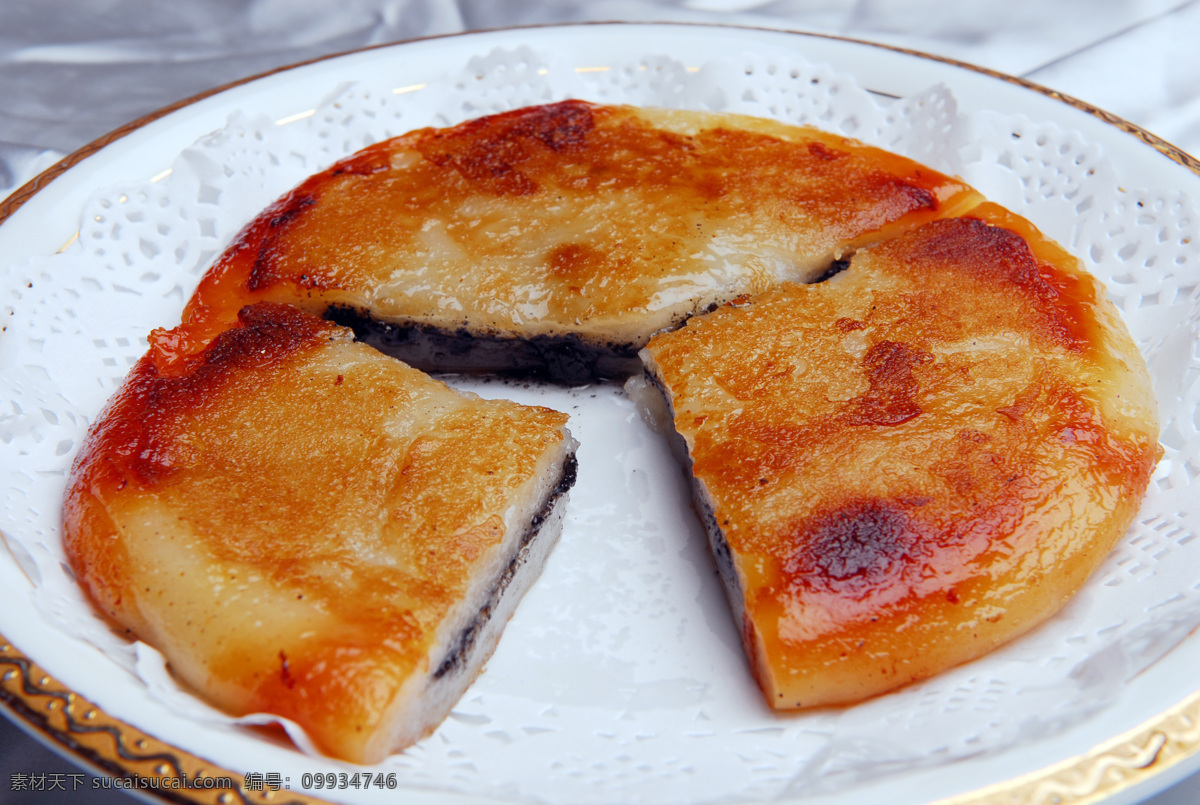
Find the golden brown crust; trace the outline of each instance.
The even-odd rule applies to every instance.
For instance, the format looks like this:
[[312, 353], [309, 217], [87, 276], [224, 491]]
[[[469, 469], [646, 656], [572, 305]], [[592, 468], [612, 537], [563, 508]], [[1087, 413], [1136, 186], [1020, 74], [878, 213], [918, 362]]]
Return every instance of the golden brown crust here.
[[1102, 560], [1133, 518], [1158, 456], [1156, 415], [1143, 362], [1096, 280], [1026, 222], [990, 204], [964, 218], [937, 221], [856, 254], [849, 269], [824, 284], [786, 287], [692, 320], [681, 331], [655, 337], [643, 354], [673, 406], [675, 427], [687, 441], [696, 479], [733, 554], [735, 611], [744, 611], [743, 634], [760, 683], [776, 708], [846, 703], [885, 691], [984, 653], [1043, 620], [1060, 607]]
[[430, 649], [447, 638], [443, 625], [481, 575], [502, 571], [499, 545], [519, 539], [530, 523], [511, 511], [522, 500], [537, 500], [548, 462], [564, 461], [566, 415], [544, 409], [467, 397], [352, 340], [348, 331], [286, 306], [263, 304], [243, 311], [240, 325], [218, 337], [202, 355], [164, 375], [149, 357], [143, 358], [93, 428], [72, 472], [64, 515], [65, 546], [76, 573], [101, 609], [119, 624], [164, 652], [178, 676], [231, 713], [270, 712], [298, 721], [322, 750], [351, 761], [377, 760], [392, 749], [393, 713], [415, 678], [430, 675]]
[[686, 316], [742, 293], [763, 291], [783, 279], [810, 280], [847, 250], [902, 228], [973, 205], [979, 198], [968, 186], [901, 157], [813, 129], [736, 116], [612, 107], [569, 101], [482, 118], [447, 129], [424, 129], [375, 145], [307, 180], [252, 222], [208, 273], [184, 315], [198, 344], [248, 299], [287, 300], [321, 314], [331, 305], [346, 305], [382, 320], [509, 338], [573, 334], [602, 344], [642, 346], [655, 331], [678, 325]]

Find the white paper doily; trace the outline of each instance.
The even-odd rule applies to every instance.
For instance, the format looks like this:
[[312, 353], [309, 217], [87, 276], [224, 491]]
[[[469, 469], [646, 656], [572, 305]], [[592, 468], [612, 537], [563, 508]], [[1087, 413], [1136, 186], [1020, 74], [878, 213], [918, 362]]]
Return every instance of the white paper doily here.
[[[525, 47], [483, 55], [437, 82], [411, 87], [389, 75], [345, 86], [307, 113], [279, 123], [244, 112], [179, 156], [167, 178], [103, 190], [87, 204], [77, 241], [63, 252], [7, 269], [2, 285], [7, 326], [0, 342], [0, 451], [4, 540], [32, 583], [33, 602], [62, 632], [94, 644], [181, 718], [242, 728], [177, 687], [152, 648], [131, 645], [98, 620], [70, 576], [59, 543], [59, 509], [70, 463], [89, 424], [144, 348], [150, 328], [173, 325], [206, 265], [259, 210], [305, 177], [372, 142], [416, 128], [564, 98], [736, 112], [816, 125], [906, 154], [967, 181], [1034, 222], [1085, 260], [1105, 282], [1149, 361], [1161, 405], [1165, 456], [1130, 534], [1076, 599], [1047, 625], [986, 658], [851, 709], [779, 715], [766, 710], [749, 674], [682, 477], [662, 438], [647, 429], [617, 387], [569, 390], [458, 380], [484, 396], [507, 396], [569, 411], [580, 446], [580, 471], [563, 537], [543, 576], [521, 605], [488, 669], [434, 736], [381, 764], [405, 787], [547, 802], [721, 802], [821, 794], [891, 773], [995, 751], [1075, 724], [1113, 701], [1128, 680], [1160, 658], [1200, 624], [1200, 548], [1194, 480], [1200, 472], [1200, 237], [1192, 202], [1167, 189], [1125, 190], [1098, 148], [1074, 133], [1016, 116], [985, 113], [961, 116], [949, 91], [938, 87], [883, 105], [848, 76], [781, 51], [719, 58], [693, 69], [659, 54], [582, 73]], [[386, 802], [395, 792], [349, 791], [343, 798]], [[276, 748], [309, 770], [338, 766]]]

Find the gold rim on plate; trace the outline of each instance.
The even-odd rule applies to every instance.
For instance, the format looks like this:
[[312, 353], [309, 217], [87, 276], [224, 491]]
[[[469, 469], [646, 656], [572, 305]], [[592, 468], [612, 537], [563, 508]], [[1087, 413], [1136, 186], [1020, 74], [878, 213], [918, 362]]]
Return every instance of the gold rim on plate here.
[[[331, 805], [325, 800], [288, 790], [274, 790], [163, 742], [133, 726], [111, 716], [53, 678], [0, 635], [0, 704], [31, 730], [80, 761], [104, 773], [130, 781], [141, 794], [152, 794], [171, 802], [229, 805], [236, 803], [270, 803], [274, 805]], [[1084, 753], [1013, 779], [940, 800], [932, 805], [1090, 805], [1127, 790], [1200, 753], [1200, 689], [1176, 705]], [[298, 62], [215, 87], [147, 114], [85, 145], [36, 176], [0, 202], [0, 226], [38, 192], [75, 165], [114, 142], [152, 122], [222, 92], [289, 70], [358, 53], [419, 42], [491, 33], [496, 30], [478, 30], [369, 46]], [[852, 38], [800, 31], [700, 23], [666, 23], [676, 27], [719, 28], [789, 34], [873, 47], [975, 72], [1030, 90], [1082, 111], [1130, 135], [1199, 176], [1200, 160], [1134, 123], [1071, 96], [1023, 79], [976, 65], [915, 50]], [[497, 30], [509, 31], [639, 24], [616, 22], [596, 22], [565, 25], [535, 25]], [[233, 782], [222, 788], [168, 788], [175, 781], [222, 780]]]

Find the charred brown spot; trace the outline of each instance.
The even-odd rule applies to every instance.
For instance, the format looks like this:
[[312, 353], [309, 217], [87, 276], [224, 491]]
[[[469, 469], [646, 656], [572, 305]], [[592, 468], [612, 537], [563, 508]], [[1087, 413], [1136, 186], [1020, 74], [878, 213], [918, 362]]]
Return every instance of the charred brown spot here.
[[899, 191], [910, 200], [912, 209], [936, 209], [938, 206], [937, 200], [933, 193], [927, 188], [917, 185], [909, 183], [903, 183], [899, 185]]
[[785, 564], [785, 570], [790, 576], [811, 586], [851, 591], [875, 588], [898, 575], [906, 563], [914, 559], [918, 553], [919, 531], [916, 524], [900, 505], [888, 500], [867, 500], [853, 503], [836, 510], [815, 516], [800, 526], [794, 538], [795, 551]]
[[892, 426], [902, 424], [922, 414], [916, 398], [920, 386], [913, 372], [914, 368], [932, 360], [933, 356], [929, 353], [906, 344], [883, 340], [873, 345], [862, 359], [870, 386], [867, 392], [851, 400], [847, 414], [848, 421], [855, 425], [877, 425]]
[[284, 226], [292, 221], [305, 209], [316, 203], [316, 199], [308, 195], [290, 195], [284, 199], [283, 207], [267, 218], [267, 224], [269, 228], [274, 229]]
[[252, 372], [256, 376], [268, 376], [270, 368], [297, 351], [317, 346], [336, 330], [335, 326], [286, 304], [261, 303], [243, 308], [239, 313], [239, 325], [216, 337], [193, 365], [179, 375], [161, 376], [154, 362], [145, 357], [137, 364], [94, 436], [94, 443], [88, 449], [103, 457], [108, 471], [120, 478], [153, 485], [189, 461], [188, 446], [173, 438], [178, 420], [207, 403], [214, 390], [240, 370]]
[[863, 329], [867, 326], [864, 322], [845, 317], [836, 320], [835, 325], [840, 332], [846, 333]]
[[282, 234], [303, 212], [316, 204], [317, 198], [312, 195], [293, 192], [275, 204], [256, 220], [245, 239], [248, 244], [257, 241], [258, 245], [252, 267], [246, 281], [248, 291], [258, 291], [277, 283], [281, 278], [276, 269], [277, 245]]
[[537, 183], [522, 167], [546, 150], [558, 155], [582, 148], [595, 124], [591, 106], [581, 101], [565, 101], [482, 118], [437, 134], [417, 146], [425, 159], [440, 167], [449, 167], [482, 189], [500, 195], [529, 195], [540, 189]]
[[591, 108], [585, 103], [578, 101], [565, 101], [536, 108], [532, 113], [522, 116], [519, 123], [515, 128], [515, 133], [520, 136], [533, 136], [555, 152], [571, 150], [582, 145], [595, 124]]
[[335, 329], [332, 325], [291, 305], [265, 302], [243, 307], [238, 314], [239, 326], [220, 334], [205, 352], [204, 359], [206, 365], [218, 369], [224, 366], [244, 365], [248, 368], [268, 367], [303, 347], [314, 346]]
[[282, 685], [289, 690], [294, 688], [296, 681], [290, 672], [290, 668], [286, 652], [281, 649], [278, 655], [281, 663], [280, 674], [280, 680]]
[[818, 141], [814, 141], [808, 145], [809, 152], [815, 157], [824, 161], [831, 161], [847, 155], [843, 152], [833, 149]]
[[288, 279], [309, 290], [336, 287], [327, 276], [314, 269], [298, 274], [280, 270], [280, 261], [286, 251], [280, 246], [288, 241], [290, 227], [306, 214], [317, 209], [320, 198], [330, 187], [333, 179], [340, 176], [366, 177], [388, 170], [391, 166], [391, 153], [386, 142], [370, 147], [338, 163], [323, 173], [315, 175], [267, 209], [244, 230], [233, 250], [225, 256], [224, 260], [252, 250], [253, 256], [244, 287], [251, 292], [260, 291]]
[[915, 270], [938, 268], [962, 272], [1026, 302], [1025, 311], [1037, 334], [1072, 351], [1081, 351], [1089, 343], [1088, 328], [1093, 317], [1090, 311], [1090, 295], [1075, 276], [1039, 261], [1024, 238], [1020, 234], [975, 218], [965, 217], [938, 221], [928, 225], [910, 247], [899, 245], [895, 248], [911, 250], [906, 262]]

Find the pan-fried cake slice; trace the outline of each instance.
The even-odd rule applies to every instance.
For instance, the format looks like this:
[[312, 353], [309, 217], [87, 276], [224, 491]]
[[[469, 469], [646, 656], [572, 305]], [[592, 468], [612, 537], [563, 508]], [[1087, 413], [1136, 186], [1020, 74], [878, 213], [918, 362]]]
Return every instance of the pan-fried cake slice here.
[[199, 356], [169, 364], [143, 357], [96, 423], [72, 471], [64, 516], [66, 551], [79, 578], [101, 609], [130, 633], [162, 650], [178, 677], [230, 713], [271, 712], [297, 721], [323, 751], [353, 762], [375, 762], [433, 730], [478, 672], [520, 596], [537, 575], [560, 529], [565, 493], [574, 480], [574, 446], [561, 413], [464, 395], [354, 340], [350, 331], [285, 305], [262, 304], [242, 310], [237, 326], [219, 336]]
[[680, 331], [655, 337], [642, 353], [650, 381], [664, 393], [691, 464], [696, 497], [755, 674], [770, 704], [778, 708], [850, 703], [930, 675], [980, 655], [1033, 627], [1057, 610], [1096, 568], [1132, 521], [1158, 457], [1156, 409], [1143, 360], [1099, 283], [1021, 218], [987, 204], [966, 217], [942, 220], [856, 253], [846, 271], [821, 284], [787, 286], [693, 319]]
[[[476, 119], [448, 129], [424, 129], [372, 146], [305, 181], [250, 223], [208, 273], [185, 313], [193, 342], [202, 343], [250, 299], [290, 302], [354, 327], [361, 337], [422, 369], [512, 371], [570, 383], [625, 375], [640, 368], [635, 354], [653, 333], [678, 326], [686, 317], [744, 293], [759, 293], [783, 280], [811, 281], [850, 250], [925, 221], [972, 207], [980, 197], [966, 185], [902, 157], [821, 131], [742, 116], [604, 106], [569, 101]], [[158, 340], [160, 349], [195, 349], [197, 344]]]

